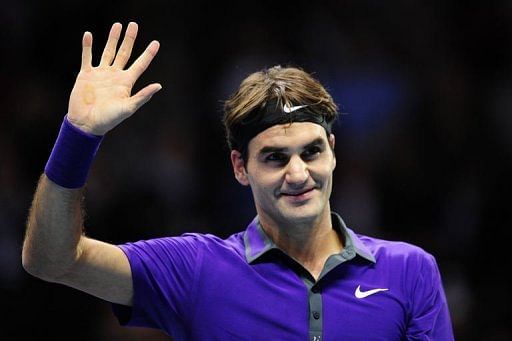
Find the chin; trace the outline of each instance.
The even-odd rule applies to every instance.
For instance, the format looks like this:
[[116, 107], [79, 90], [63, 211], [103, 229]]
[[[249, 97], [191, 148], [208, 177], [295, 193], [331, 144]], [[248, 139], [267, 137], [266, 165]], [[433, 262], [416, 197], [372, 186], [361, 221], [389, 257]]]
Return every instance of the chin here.
[[290, 208], [281, 211], [281, 215], [285, 220], [290, 221], [294, 221], [298, 223], [305, 223], [315, 221], [318, 217], [322, 215], [323, 210], [317, 207], [308, 207], [306, 206]]

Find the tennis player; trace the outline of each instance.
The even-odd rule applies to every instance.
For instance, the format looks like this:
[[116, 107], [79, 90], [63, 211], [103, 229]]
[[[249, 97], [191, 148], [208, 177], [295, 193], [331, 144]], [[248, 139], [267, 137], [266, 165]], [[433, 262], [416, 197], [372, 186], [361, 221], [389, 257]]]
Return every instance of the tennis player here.
[[135, 94], [131, 94], [133, 85], [150, 64], [159, 50], [159, 42], [153, 41], [131, 65], [127, 67], [137, 33], [137, 24], [130, 23], [118, 48], [123, 26], [117, 23], [112, 26], [99, 66], [92, 66], [92, 35], [87, 31], [83, 37], [82, 65], [70, 97], [69, 107], [56, 142], [37, 187], [28, 220], [23, 250], [23, 266], [30, 273], [47, 281], [65, 284], [113, 303], [114, 312], [122, 325], [158, 328], [179, 340], [453, 340], [452, 326], [440, 274], [434, 257], [419, 247], [403, 242], [393, 242], [356, 234], [331, 207], [329, 201], [336, 162], [332, 126], [339, 114], [332, 97], [318, 81], [302, 69], [276, 66], [249, 75], [225, 104], [224, 122], [234, 175], [240, 185], [251, 187], [257, 215], [242, 231], [224, 239], [212, 235], [193, 233], [117, 245], [113, 245], [84, 236], [82, 202], [89, 168], [104, 136], [131, 115], [162, 88], [158, 83], [150, 84]]

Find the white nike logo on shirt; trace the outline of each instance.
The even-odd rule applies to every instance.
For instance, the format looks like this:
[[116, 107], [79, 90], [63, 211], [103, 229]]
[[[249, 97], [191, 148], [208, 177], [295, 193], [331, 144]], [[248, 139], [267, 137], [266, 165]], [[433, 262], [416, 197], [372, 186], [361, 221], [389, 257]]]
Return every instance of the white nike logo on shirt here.
[[360, 289], [360, 285], [356, 288], [355, 293], [355, 297], [361, 299], [382, 291], [386, 291], [390, 289], [384, 288], [378, 288], [366, 291], [361, 291]]
[[283, 109], [284, 112], [286, 113], [290, 113], [292, 112], [308, 106], [309, 105], [292, 106], [291, 108], [288, 104], [284, 104]]

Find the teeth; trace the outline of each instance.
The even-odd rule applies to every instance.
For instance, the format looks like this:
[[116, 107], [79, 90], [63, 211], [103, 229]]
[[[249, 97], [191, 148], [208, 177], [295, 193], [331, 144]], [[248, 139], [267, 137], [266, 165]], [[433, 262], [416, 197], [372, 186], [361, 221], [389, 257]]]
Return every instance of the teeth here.
[[287, 193], [284, 195], [294, 196], [298, 196], [305, 193], [309, 192], [311, 190], [307, 190], [302, 192], [296, 193]]

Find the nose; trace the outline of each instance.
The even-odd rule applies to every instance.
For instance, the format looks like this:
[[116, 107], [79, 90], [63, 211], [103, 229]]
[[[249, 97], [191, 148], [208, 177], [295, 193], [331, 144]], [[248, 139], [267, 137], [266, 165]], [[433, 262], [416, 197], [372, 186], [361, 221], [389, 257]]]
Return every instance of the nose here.
[[294, 155], [291, 158], [288, 163], [285, 176], [285, 180], [289, 185], [294, 186], [298, 186], [302, 185], [307, 181], [309, 176], [309, 172], [307, 168], [307, 164], [298, 156]]

